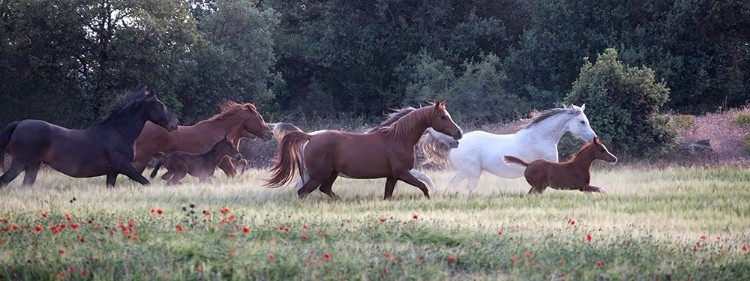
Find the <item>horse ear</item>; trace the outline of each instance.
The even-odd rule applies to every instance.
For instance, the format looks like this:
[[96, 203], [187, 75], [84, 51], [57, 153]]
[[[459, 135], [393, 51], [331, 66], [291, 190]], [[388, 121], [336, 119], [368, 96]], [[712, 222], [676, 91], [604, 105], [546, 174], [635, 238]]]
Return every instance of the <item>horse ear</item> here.
[[582, 112], [583, 111], [585, 110], [585, 104], [586, 103], [582, 104], [580, 108]]
[[445, 108], [445, 100], [438, 100], [435, 104], [436, 108], [443, 109]]
[[599, 137], [595, 137], [593, 141], [594, 144], [599, 144], [600, 142], [600, 141]]

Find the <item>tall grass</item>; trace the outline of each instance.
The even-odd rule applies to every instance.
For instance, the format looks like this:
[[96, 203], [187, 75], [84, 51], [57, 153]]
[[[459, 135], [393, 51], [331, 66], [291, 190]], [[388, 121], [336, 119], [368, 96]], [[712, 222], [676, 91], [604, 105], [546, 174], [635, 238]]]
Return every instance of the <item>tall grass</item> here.
[[[551, 280], [608, 279], [740, 280], [750, 278], [750, 201], [750, 174], [742, 168], [677, 168], [655, 169], [607, 168], [594, 171], [592, 184], [606, 188], [608, 195], [549, 190], [538, 196], [526, 196], [529, 188], [523, 179], [507, 180], [484, 174], [476, 191], [468, 192], [462, 186], [454, 190], [439, 190], [427, 201], [416, 188], [399, 182], [393, 200], [383, 201], [384, 180], [338, 179], [333, 188], [344, 200], [335, 201], [318, 192], [301, 201], [292, 188], [269, 189], [261, 186], [270, 175], [266, 170], [252, 170], [232, 180], [218, 173], [213, 185], [199, 185], [195, 179], [186, 178], [182, 186], [166, 186], [157, 181], [145, 188], [121, 176], [115, 189], [104, 188], [104, 178], [72, 179], [55, 172], [42, 172], [34, 188], [20, 188], [20, 178], [0, 191], [4, 203], [0, 208], [3, 232], [0, 236], [0, 280], [88, 279], [107, 280], [202, 279], [316, 279], [468, 279]], [[450, 171], [426, 171], [442, 189], [452, 175]]]

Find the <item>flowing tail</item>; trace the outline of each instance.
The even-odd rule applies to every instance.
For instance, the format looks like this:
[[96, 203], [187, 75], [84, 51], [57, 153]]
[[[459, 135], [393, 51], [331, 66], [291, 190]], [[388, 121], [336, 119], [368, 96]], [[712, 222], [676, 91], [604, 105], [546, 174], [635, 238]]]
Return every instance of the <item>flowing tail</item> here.
[[165, 156], [164, 158], [160, 159], [157, 161], [153, 170], [150, 175], [151, 180], [152, 179], [156, 176], [158, 171], [163, 164], [166, 158]]
[[264, 185], [274, 188], [279, 187], [284, 185], [291, 181], [298, 167], [300, 170], [300, 177], [302, 172], [303, 166], [301, 155], [300, 156], [301, 147], [310, 139], [311, 135], [305, 133], [300, 131], [292, 131], [286, 133], [279, 144], [277, 162], [271, 170], [274, 176]]
[[289, 132], [295, 131], [302, 132], [302, 130], [294, 125], [289, 123], [280, 122], [278, 123], [273, 123], [268, 125], [272, 127], [272, 132], [275, 139], [280, 143], [283, 137]]
[[525, 167], [527, 167], [529, 164], [520, 159], [516, 157], [510, 156], [503, 156], [505, 163], [511, 163], [521, 165]]
[[418, 147], [422, 152], [425, 159], [423, 164], [433, 164], [442, 167], [449, 167], [449, 153], [453, 145], [447, 142], [442, 136], [450, 139], [449, 141], [455, 141], [450, 137], [441, 133], [435, 133], [429, 132], [421, 137], [418, 143]]
[[5, 170], [4, 162], [5, 156], [5, 149], [8, 144], [13, 133], [18, 124], [18, 122], [13, 122], [9, 124], [0, 132], [0, 167], [4, 172]]

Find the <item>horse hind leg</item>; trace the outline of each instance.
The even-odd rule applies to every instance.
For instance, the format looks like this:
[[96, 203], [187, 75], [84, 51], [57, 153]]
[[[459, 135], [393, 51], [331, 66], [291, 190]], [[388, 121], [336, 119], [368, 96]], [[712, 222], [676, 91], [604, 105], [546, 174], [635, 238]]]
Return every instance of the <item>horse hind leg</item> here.
[[9, 169], [1, 176], [0, 177], [0, 187], [3, 187], [7, 185], [13, 180], [24, 170], [24, 166], [16, 161], [13, 161]]
[[338, 177], [338, 172], [334, 171], [333, 171], [330, 177], [323, 182], [320, 187], [319, 190], [330, 197], [336, 200], [340, 200], [341, 198], [336, 194], [332, 191], [332, 186], [335, 181]]
[[463, 172], [459, 171], [450, 179], [447, 189], [450, 190], [452, 190], [456, 188], [463, 180], [467, 178], [465, 174]]
[[542, 194], [544, 190], [545, 190], [547, 186], [545, 185], [533, 185], [529, 191], [528, 194]]
[[298, 191], [298, 195], [300, 199], [302, 199], [309, 195], [311, 193], [320, 186], [323, 182], [323, 180], [315, 179], [311, 179], [304, 184]]
[[27, 187], [33, 186], [37, 177], [40, 168], [41, 162], [36, 162], [38, 163], [31, 164], [26, 166], [24, 178], [22, 185], [22, 186]]

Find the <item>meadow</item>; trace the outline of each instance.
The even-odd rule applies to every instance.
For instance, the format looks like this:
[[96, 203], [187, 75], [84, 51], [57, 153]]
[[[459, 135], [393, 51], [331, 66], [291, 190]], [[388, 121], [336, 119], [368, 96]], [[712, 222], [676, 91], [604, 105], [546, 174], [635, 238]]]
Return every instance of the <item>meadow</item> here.
[[185, 178], [182, 186], [165, 186], [158, 178], [149, 186], [141, 186], [121, 176], [115, 189], [104, 188], [104, 178], [73, 179], [53, 171], [41, 172], [34, 188], [20, 188], [21, 177], [0, 191], [4, 203], [0, 207], [0, 280], [429, 280], [451, 279], [470, 280], [741, 280], [750, 278], [750, 170], [736, 167], [704, 168], [694, 167], [638, 168], [602, 165], [593, 170], [592, 184], [606, 188], [608, 194], [584, 194], [579, 192], [547, 190], [543, 195], [527, 196], [528, 184], [522, 179], [509, 180], [483, 174], [478, 190], [443, 190], [452, 175], [450, 171], [425, 171], [441, 189], [426, 201], [417, 189], [400, 182], [391, 201], [382, 201], [384, 180], [353, 180], [339, 178], [333, 188], [344, 200], [333, 201], [319, 191], [300, 201], [293, 187], [274, 189], [263, 187], [264, 179], [270, 177], [268, 170], [251, 170], [231, 180], [218, 171], [212, 185], [198, 185], [196, 178]]

